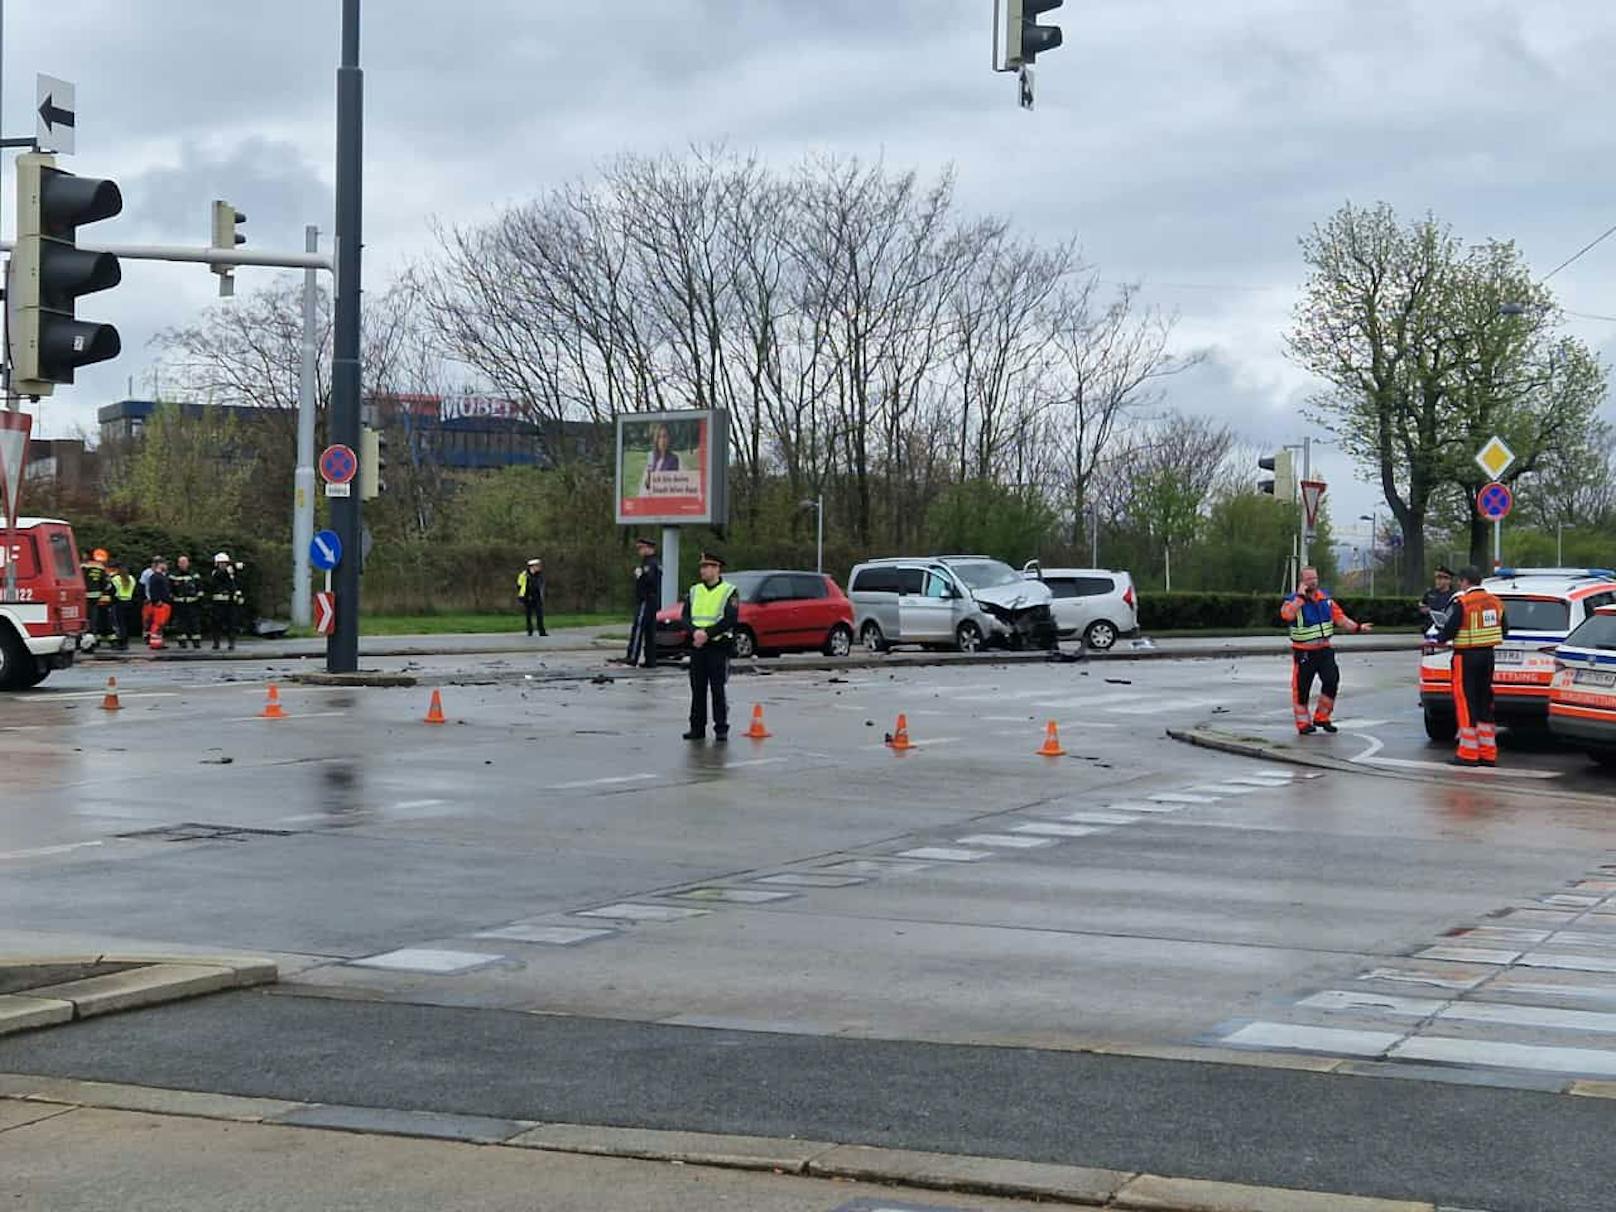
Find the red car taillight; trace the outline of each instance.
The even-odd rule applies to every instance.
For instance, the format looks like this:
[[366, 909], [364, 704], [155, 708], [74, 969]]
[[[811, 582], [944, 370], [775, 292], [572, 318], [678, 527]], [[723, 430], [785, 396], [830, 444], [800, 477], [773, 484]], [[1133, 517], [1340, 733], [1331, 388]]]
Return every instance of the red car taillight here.
[[1135, 596], [1133, 587], [1130, 585], [1125, 591], [1123, 595], [1123, 599], [1126, 605], [1131, 609], [1135, 606]]

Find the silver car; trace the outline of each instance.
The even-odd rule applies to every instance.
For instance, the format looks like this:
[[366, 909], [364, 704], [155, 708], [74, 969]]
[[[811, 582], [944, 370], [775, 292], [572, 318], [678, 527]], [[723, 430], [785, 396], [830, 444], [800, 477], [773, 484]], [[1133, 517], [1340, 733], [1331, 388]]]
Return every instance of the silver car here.
[[1023, 567], [1025, 576], [1040, 581], [1051, 590], [1056, 624], [1061, 637], [1080, 637], [1088, 648], [1098, 651], [1110, 649], [1121, 637], [1138, 631], [1138, 601], [1130, 573], [1109, 570], [1080, 568], [1042, 568], [1036, 560]]
[[1003, 562], [983, 555], [879, 559], [856, 565], [850, 577], [848, 595], [854, 605], [856, 634], [869, 651], [882, 651], [897, 644], [952, 648], [971, 653], [991, 644], [1017, 648], [1053, 648], [1058, 644], [1049, 588], [1035, 581], [1030, 581]]

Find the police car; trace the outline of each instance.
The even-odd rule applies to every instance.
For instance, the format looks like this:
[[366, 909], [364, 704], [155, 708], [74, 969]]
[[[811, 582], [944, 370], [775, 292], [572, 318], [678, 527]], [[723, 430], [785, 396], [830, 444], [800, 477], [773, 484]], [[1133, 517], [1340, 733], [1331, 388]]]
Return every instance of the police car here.
[[1549, 727], [1556, 737], [1584, 750], [1602, 765], [1616, 766], [1616, 606], [1601, 606], [1557, 648], [1549, 705]]
[[[1616, 606], [1616, 572], [1604, 569], [1504, 568], [1484, 581], [1484, 587], [1500, 599], [1506, 611], [1506, 637], [1495, 651], [1494, 693], [1497, 718], [1503, 724], [1542, 724], [1549, 719], [1550, 693], [1556, 670], [1556, 652], [1570, 634], [1602, 607]], [[1420, 698], [1427, 735], [1435, 741], [1452, 742], [1458, 730], [1452, 692], [1452, 647], [1433, 642], [1423, 646], [1420, 670]]]

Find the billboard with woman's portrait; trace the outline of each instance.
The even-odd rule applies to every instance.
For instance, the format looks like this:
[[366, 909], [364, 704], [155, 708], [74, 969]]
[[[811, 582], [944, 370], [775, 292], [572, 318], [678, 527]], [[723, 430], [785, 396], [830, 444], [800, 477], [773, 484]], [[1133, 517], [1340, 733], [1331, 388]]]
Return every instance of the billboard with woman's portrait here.
[[693, 410], [667, 413], [622, 414], [617, 417], [617, 523], [624, 525], [643, 523], [723, 525], [727, 520], [727, 494], [728, 414], [718, 410]]

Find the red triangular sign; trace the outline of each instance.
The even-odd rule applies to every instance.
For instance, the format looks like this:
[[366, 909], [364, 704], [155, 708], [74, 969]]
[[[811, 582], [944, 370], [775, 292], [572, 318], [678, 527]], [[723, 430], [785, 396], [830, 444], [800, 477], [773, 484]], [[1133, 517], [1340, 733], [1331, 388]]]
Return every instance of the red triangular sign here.
[[1316, 524], [1320, 505], [1327, 486], [1323, 481], [1304, 480], [1299, 485], [1307, 528], [1312, 529]]

